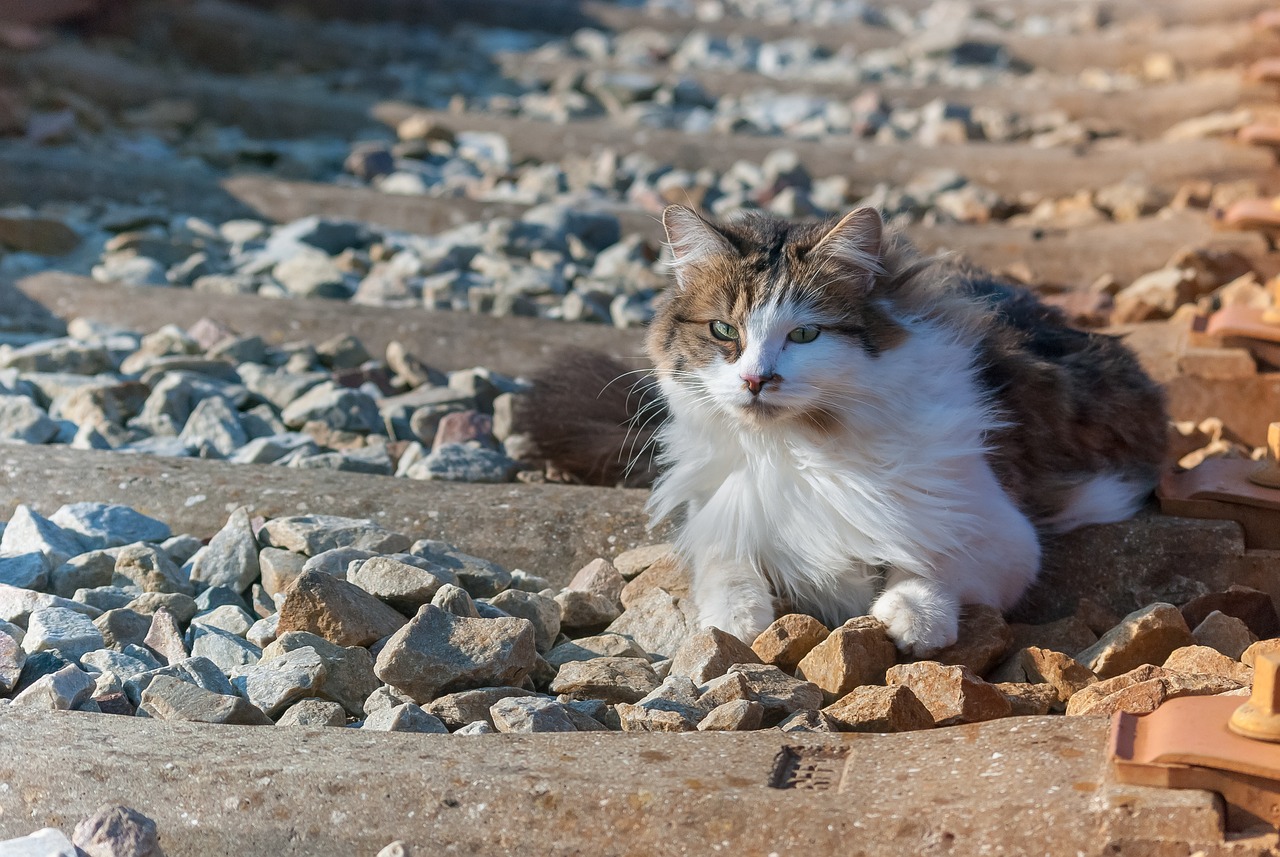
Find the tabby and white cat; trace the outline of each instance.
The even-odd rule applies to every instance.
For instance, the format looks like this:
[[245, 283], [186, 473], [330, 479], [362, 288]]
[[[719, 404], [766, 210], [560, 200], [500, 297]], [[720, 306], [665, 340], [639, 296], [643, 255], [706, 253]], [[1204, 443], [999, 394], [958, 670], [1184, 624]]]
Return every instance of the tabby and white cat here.
[[625, 456], [625, 434], [616, 428], [628, 419], [665, 409], [656, 440], [658, 473], [649, 504], [655, 520], [678, 521], [677, 547], [693, 569], [693, 591], [704, 626], [716, 626], [749, 642], [774, 619], [774, 595], [834, 625], [867, 612], [884, 622], [897, 645], [910, 655], [923, 656], [955, 642], [961, 605], [975, 603], [1009, 610], [1035, 580], [1040, 564], [1040, 534], [1129, 517], [1148, 497], [1163, 459], [1166, 423], [1161, 392], [1117, 339], [1073, 330], [1029, 293], [915, 253], [903, 239], [884, 230], [878, 212], [864, 207], [833, 223], [797, 225], [754, 214], [715, 225], [688, 208], [671, 206], [663, 217], [674, 259], [674, 284], [664, 295], [647, 339], [659, 389], [589, 401], [602, 383], [583, 382], [582, 373], [620, 374], [614, 364], [579, 355], [538, 379], [542, 400], [529, 427], [554, 463], [593, 482], [617, 478], [609, 463]]

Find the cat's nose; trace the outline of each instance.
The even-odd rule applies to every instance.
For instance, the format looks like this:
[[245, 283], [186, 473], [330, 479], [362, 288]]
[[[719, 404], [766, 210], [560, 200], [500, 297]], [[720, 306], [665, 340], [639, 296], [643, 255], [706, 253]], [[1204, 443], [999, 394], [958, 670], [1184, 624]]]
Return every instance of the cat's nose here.
[[740, 376], [747, 388], [753, 396], [759, 395], [765, 385], [777, 378], [776, 373], [766, 373], [764, 374], [744, 374]]

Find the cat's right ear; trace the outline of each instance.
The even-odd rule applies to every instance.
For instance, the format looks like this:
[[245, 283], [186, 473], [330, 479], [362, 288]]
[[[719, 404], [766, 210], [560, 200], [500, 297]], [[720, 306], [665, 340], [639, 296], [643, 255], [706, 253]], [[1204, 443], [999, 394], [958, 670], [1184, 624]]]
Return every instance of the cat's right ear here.
[[662, 220], [673, 256], [672, 265], [678, 285], [684, 287], [689, 268], [695, 268], [714, 256], [738, 257], [737, 251], [724, 235], [692, 209], [678, 205], [670, 205], [664, 210]]

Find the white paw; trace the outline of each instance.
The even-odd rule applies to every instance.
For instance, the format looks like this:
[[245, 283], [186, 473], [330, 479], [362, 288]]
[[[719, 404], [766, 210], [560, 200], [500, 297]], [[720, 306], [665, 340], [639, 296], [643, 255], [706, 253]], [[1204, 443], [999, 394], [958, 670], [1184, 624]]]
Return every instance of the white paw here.
[[731, 634], [748, 645], [754, 642], [761, 632], [770, 625], [774, 618], [771, 606], [734, 610], [722, 605], [721, 609], [701, 609], [700, 614], [700, 624], [704, 629], [714, 627]]
[[924, 580], [908, 580], [895, 585], [884, 592], [872, 607], [871, 615], [885, 625], [891, 638], [900, 651], [917, 658], [927, 657], [956, 642], [958, 635], [959, 605], [952, 598]]

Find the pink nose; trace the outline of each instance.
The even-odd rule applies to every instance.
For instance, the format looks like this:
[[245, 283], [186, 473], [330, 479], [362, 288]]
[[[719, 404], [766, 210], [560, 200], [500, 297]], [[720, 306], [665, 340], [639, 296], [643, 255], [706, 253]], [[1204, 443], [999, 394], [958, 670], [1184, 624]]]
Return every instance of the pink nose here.
[[767, 374], [755, 375], [745, 374], [740, 376], [747, 388], [753, 396], [759, 395], [765, 385], [777, 378], [776, 374], [772, 373], [765, 373]]

